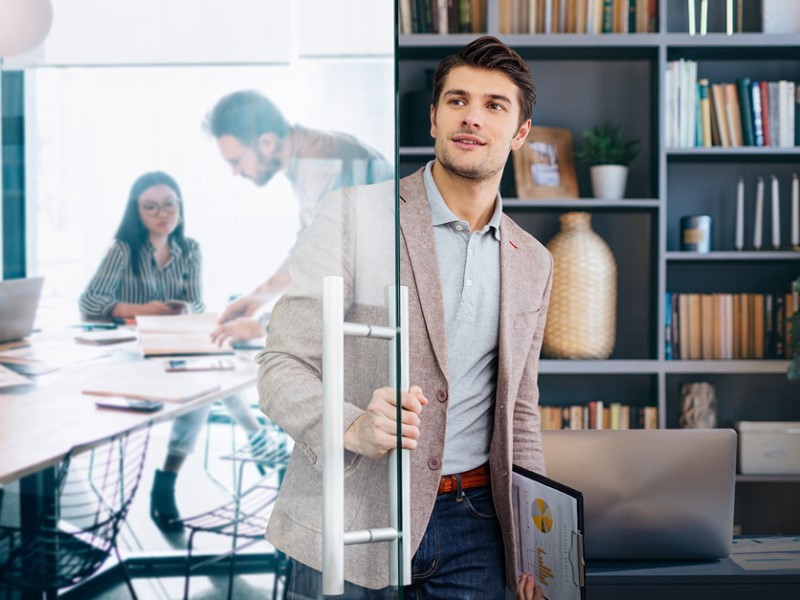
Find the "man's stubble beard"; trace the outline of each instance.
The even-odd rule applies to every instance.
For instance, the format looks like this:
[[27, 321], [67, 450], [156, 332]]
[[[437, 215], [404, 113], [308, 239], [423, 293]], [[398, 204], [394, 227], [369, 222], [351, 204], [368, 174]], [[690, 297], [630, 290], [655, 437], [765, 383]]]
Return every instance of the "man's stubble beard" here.
[[258, 178], [253, 182], [259, 187], [266, 186], [276, 174], [280, 171], [281, 167], [280, 160], [273, 157], [265, 157], [259, 154], [259, 171]]
[[481, 162], [476, 165], [468, 167], [463, 167], [457, 164], [446, 148], [446, 144], [447, 140], [442, 140], [441, 144], [437, 139], [435, 146], [435, 153], [437, 161], [448, 171], [454, 175], [473, 181], [478, 182], [486, 181], [493, 178], [504, 169], [508, 156], [506, 154], [506, 159], [497, 169], [488, 164], [490, 157], [484, 158]]

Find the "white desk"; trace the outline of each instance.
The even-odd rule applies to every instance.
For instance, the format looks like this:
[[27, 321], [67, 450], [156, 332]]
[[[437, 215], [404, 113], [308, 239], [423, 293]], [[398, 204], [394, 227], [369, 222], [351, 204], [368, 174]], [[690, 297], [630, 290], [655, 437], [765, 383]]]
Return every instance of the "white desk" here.
[[[36, 377], [33, 385], [0, 389], [0, 483], [15, 480], [56, 464], [74, 447], [102, 442], [118, 434], [138, 428], [152, 422], [167, 420], [251, 386], [255, 383], [256, 369], [253, 352], [241, 353], [235, 358], [236, 370], [192, 373], [165, 373], [163, 366], [164, 359], [145, 359], [141, 357], [136, 341], [107, 347], [109, 356], [88, 362], [66, 366], [57, 371]], [[184, 404], [166, 404], [160, 411], [148, 413], [96, 408], [94, 402], [96, 398], [80, 393], [92, 382], [118, 372], [121, 377], [166, 378], [173, 381], [183, 378], [220, 385], [219, 391]], [[46, 336], [36, 335], [31, 339], [31, 343], [46, 339], [70, 340], [80, 330], [72, 329]]]

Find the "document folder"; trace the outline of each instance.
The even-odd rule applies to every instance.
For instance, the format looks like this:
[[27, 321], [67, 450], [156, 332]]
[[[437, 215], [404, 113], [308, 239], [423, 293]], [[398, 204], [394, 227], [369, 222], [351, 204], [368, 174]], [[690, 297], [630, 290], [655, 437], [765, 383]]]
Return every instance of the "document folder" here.
[[582, 493], [548, 478], [515, 465], [512, 474], [512, 500], [517, 546], [518, 573], [533, 573], [547, 600], [586, 600], [585, 581], [583, 498]]

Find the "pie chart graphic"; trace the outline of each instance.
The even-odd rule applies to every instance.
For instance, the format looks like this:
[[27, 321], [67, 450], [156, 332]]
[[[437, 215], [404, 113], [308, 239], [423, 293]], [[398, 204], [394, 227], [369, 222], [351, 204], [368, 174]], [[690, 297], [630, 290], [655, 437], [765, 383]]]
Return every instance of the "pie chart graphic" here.
[[553, 526], [553, 514], [551, 509], [542, 498], [536, 498], [532, 506], [532, 517], [536, 529], [543, 533], [547, 533], [551, 531]]

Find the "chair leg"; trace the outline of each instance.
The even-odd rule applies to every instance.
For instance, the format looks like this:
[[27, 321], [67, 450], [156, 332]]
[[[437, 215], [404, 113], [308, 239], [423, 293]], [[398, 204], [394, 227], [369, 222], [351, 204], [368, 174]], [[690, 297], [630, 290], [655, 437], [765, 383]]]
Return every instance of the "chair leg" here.
[[236, 553], [236, 541], [237, 537], [235, 531], [234, 533], [231, 552], [229, 564], [229, 574], [228, 585], [227, 600], [232, 600], [233, 596], [234, 574], [234, 564]]
[[114, 551], [121, 569], [127, 586], [133, 599], [133, 600], [137, 600], [138, 598], [134, 589], [130, 575], [120, 554], [116, 541], [114, 541], [113, 546]]
[[193, 538], [197, 530], [193, 528], [188, 538], [187, 547], [187, 555], [185, 576], [184, 593], [184, 600], [189, 600], [189, 595], [191, 572], [191, 560], [193, 545]]

